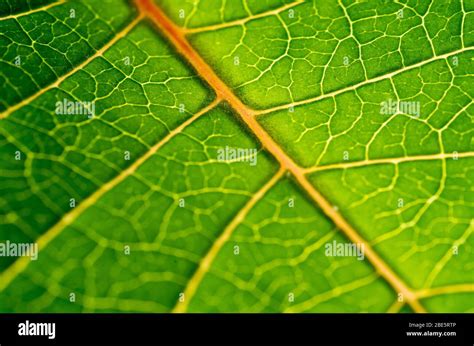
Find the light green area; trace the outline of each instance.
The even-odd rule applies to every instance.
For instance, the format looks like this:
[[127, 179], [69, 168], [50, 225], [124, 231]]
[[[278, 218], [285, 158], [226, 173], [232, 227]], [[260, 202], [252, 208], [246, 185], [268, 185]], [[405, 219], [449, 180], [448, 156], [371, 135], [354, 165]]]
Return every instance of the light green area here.
[[233, 87], [241, 98], [250, 106], [257, 109], [263, 109], [282, 104], [287, 104], [323, 94], [406, 67], [434, 56], [467, 47], [474, 36], [467, 17], [468, 8], [463, 9], [459, 1], [434, 0], [427, 10], [423, 2], [410, 2], [406, 5], [384, 1], [367, 1], [361, 2], [328, 0], [313, 0], [282, 12], [253, 20], [241, 25], [190, 35], [191, 41], [197, 49], [216, 69], [227, 83]]
[[456, 294], [451, 294], [436, 296], [431, 298], [427, 298], [424, 302], [425, 305], [430, 311], [442, 313], [446, 311], [454, 311], [466, 313], [474, 313], [474, 304], [466, 304], [466, 302], [471, 302], [474, 298], [473, 293], [454, 293]]
[[[474, 95], [474, 78], [472, 74], [474, 67], [474, 51], [469, 51], [447, 59], [442, 59], [379, 81], [323, 99], [317, 102], [264, 115], [260, 119], [261, 123], [298, 163], [305, 167], [309, 167], [345, 161], [355, 161], [443, 153], [466, 152], [471, 150], [473, 141], [474, 109], [472, 102]], [[384, 106], [400, 102], [400, 111], [386, 112]]]
[[259, 14], [272, 10], [276, 10], [283, 5], [292, 3], [292, 0], [155, 0], [156, 4], [162, 8], [170, 18], [174, 20], [179, 25], [186, 28], [196, 28], [225, 23], [241, 19], [247, 19]]

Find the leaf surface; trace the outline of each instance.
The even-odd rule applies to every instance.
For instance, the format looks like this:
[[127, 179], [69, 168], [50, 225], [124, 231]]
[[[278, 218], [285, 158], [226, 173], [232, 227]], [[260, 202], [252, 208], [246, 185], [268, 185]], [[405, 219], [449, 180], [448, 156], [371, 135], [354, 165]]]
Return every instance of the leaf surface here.
[[[204, 0], [198, 1], [138, 0], [134, 2], [89, 0], [85, 1], [6, 1], [0, 8], [0, 112], [0, 214], [0, 241], [39, 244], [39, 258], [0, 257], [0, 311], [99, 312], [232, 312], [472, 312], [474, 284], [474, 171], [473, 134], [474, 8], [466, 1], [401, 2]], [[94, 113], [58, 114], [58, 105], [70, 102], [94, 104]], [[330, 254], [328, 247], [353, 243], [364, 248], [363, 256]], [[224, 157], [218, 155], [228, 148], [256, 149], [256, 156]], [[382, 109], [395, 101], [401, 107]]]

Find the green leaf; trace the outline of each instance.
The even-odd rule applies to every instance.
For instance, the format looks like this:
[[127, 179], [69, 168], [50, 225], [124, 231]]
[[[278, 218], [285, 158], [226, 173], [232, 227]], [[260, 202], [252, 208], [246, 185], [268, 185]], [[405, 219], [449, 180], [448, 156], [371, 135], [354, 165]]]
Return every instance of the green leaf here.
[[[474, 285], [474, 166], [473, 139], [474, 9], [468, 1], [381, 1], [199, 0], [155, 0], [19, 1], [7, 0], [0, 7], [0, 311], [9, 312], [405, 312], [472, 312]], [[6, 247], [21, 244], [38, 244], [38, 257], [13, 254]]]
[[5, 0], [0, 3], [0, 13], [3, 17], [7, 17], [9, 15], [13, 15], [19, 13], [24, 13], [29, 11], [38, 10], [43, 6], [46, 6], [50, 4], [54, 4], [56, 2], [53, 0]]

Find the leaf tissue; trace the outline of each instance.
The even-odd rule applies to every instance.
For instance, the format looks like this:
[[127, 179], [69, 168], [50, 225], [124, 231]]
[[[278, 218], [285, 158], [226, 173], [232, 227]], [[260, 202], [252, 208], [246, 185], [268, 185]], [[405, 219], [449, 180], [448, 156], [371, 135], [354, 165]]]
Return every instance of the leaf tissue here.
[[0, 312], [474, 312], [474, 2], [466, 0], [388, 1], [310, 0], [2, 0], [0, 12]]

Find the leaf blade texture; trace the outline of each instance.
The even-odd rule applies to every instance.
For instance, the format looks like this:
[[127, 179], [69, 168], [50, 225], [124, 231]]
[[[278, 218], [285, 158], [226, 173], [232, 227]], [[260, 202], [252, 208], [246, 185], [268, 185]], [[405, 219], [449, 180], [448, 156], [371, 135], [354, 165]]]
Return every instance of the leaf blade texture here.
[[[8, 0], [0, 6], [0, 119], [1, 211], [0, 242], [35, 243], [39, 245], [38, 260], [15, 256], [0, 256], [0, 312], [473, 312], [474, 189], [473, 127], [474, 9], [468, 1], [385, 2], [257, 0], [213, 1], [138, 0], [134, 1], [44, 1]], [[332, 253], [338, 244], [360, 246], [362, 253]], [[76, 112], [57, 112], [71, 101]]]

